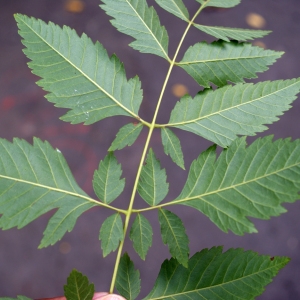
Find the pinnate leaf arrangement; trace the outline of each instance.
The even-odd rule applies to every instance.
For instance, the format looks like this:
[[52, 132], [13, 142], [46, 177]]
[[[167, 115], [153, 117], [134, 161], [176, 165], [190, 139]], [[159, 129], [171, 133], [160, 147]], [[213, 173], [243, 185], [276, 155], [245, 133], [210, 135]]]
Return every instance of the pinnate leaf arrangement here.
[[[152, 244], [153, 229], [144, 212], [153, 210], [157, 212], [163, 243], [167, 245], [172, 259], [164, 261], [154, 286], [145, 299], [255, 299], [290, 260], [286, 257], [271, 257], [240, 249], [230, 249], [224, 252], [220, 246], [202, 250], [190, 256], [189, 243], [183, 220], [169, 209], [176, 205], [191, 207], [205, 215], [224, 232], [230, 231], [237, 235], [258, 232], [248, 217], [266, 220], [273, 216], [278, 216], [287, 210], [281, 204], [294, 202], [299, 198], [300, 182], [300, 140], [282, 139], [274, 141], [272, 135], [257, 139], [249, 146], [245, 138], [264, 131], [286, 111], [290, 109], [300, 90], [300, 78], [256, 83], [245, 83], [246, 79], [256, 78], [258, 73], [265, 71], [284, 53], [255, 47], [247, 41], [267, 35], [268, 31], [208, 26], [197, 23], [198, 17], [207, 7], [231, 8], [239, 4], [241, 0], [198, 0], [198, 10], [191, 15], [182, 0], [156, 0], [157, 5], [177, 17], [179, 22], [186, 22], [186, 27], [173, 58], [169, 54], [169, 36], [154, 7], [150, 7], [145, 0], [102, 0], [100, 6], [111, 18], [112, 26], [133, 38], [132, 48], [141, 52], [155, 55], [170, 63], [152, 121], [143, 120], [138, 114], [143, 98], [139, 77], [128, 79], [123, 65], [116, 55], [109, 56], [100, 42], [93, 43], [85, 34], [78, 36], [74, 30], [20, 14], [15, 16], [32, 72], [41, 78], [38, 83], [47, 93], [47, 100], [68, 111], [61, 119], [72, 124], [83, 123], [88, 126], [105, 118], [123, 115], [128, 117], [128, 124], [121, 128], [94, 174], [93, 187], [98, 199], [91, 198], [77, 184], [62, 154], [48, 143], [35, 138], [32, 145], [23, 140], [15, 139], [11, 142], [0, 140], [0, 225], [1, 229], [21, 228], [50, 210], [56, 209], [44, 232], [40, 248], [55, 244], [69, 231], [73, 229], [78, 217], [92, 207], [104, 207], [111, 210], [111, 215], [104, 221], [98, 232], [104, 257], [117, 250], [109, 293], [117, 292], [127, 299], [138, 299], [141, 288], [140, 274], [124, 248], [124, 240], [129, 237], [137, 254], [144, 261]], [[185, 185], [177, 198], [164, 202], [169, 190], [167, 175], [155, 153], [149, 146], [154, 130], [160, 131], [164, 151], [174, 162], [174, 168], [186, 169], [179, 139], [174, 132], [175, 127], [211, 141], [211, 147], [199, 155], [189, 168]], [[125, 184], [121, 166], [113, 152], [134, 144], [143, 129], [148, 131], [127, 210], [114, 207], [112, 202], [122, 194]], [[175, 104], [167, 124], [158, 124], [156, 120], [162, 101], [166, 101], [164, 94], [172, 69], [180, 67], [199, 84], [199, 92], [196, 96], [186, 95]], [[85, 276], [74, 270], [71, 274], [64, 289], [67, 299], [93, 299], [94, 287]], [[217, 39], [213, 43], [201, 42], [189, 46], [180, 60], [178, 54], [189, 30], [192, 26]], [[136, 209], [134, 204], [137, 194], [144, 200], [144, 208]], [[216, 154], [216, 147], [221, 147], [221, 155]], [[20, 300], [29, 298], [18, 296]]]

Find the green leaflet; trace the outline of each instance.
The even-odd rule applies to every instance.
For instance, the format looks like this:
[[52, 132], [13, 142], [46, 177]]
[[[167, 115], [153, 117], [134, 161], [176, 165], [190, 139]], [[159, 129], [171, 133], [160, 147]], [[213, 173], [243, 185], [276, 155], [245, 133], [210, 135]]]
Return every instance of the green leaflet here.
[[136, 218], [132, 225], [130, 232], [130, 238], [133, 242], [133, 246], [135, 250], [143, 260], [145, 260], [147, 253], [149, 249], [152, 244], [152, 237], [153, 233], [151, 225], [147, 219], [142, 215], [141, 214], [137, 214]]
[[207, 26], [198, 24], [194, 24], [195, 27], [204, 32], [219, 39], [221, 39], [225, 41], [230, 42], [230, 39], [241, 41], [254, 40], [252, 39], [260, 38], [269, 34], [272, 31], [254, 30], [249, 29], [231, 28], [223, 27], [211, 26]]
[[129, 123], [121, 128], [117, 134], [116, 138], [115, 139], [110, 147], [108, 151], [111, 151], [120, 150], [127, 146], [131, 146], [135, 141], [137, 139], [143, 128], [143, 126], [141, 123], [137, 124]]
[[170, 154], [171, 159], [180, 167], [185, 170], [184, 164], [184, 160], [183, 155], [181, 148], [180, 140], [178, 138], [172, 131], [167, 128], [162, 128], [161, 131], [162, 144], [163, 144], [165, 154], [168, 155]]
[[217, 7], [228, 8], [233, 7], [239, 4], [240, 4], [241, 0], [195, 0], [200, 3], [206, 7]]
[[256, 84], [238, 84], [234, 86], [226, 86], [215, 90], [207, 89], [201, 92], [193, 99], [187, 95], [178, 102], [172, 112], [168, 126], [176, 127], [199, 135], [223, 147], [229, 146], [237, 137], [237, 135], [254, 135], [267, 129], [263, 124], [270, 124], [278, 120], [277, 116], [281, 115], [292, 106], [289, 106], [295, 99], [300, 90], [300, 78], [291, 80], [268, 82], [263, 82]]
[[171, 212], [167, 210], [163, 209], [158, 209], [158, 213], [163, 243], [168, 245], [170, 253], [171, 253], [172, 257], [176, 258], [179, 263], [188, 268], [189, 248], [189, 241], [185, 231], [185, 228], [181, 220], [178, 216]]
[[157, 4], [167, 11], [183, 20], [189, 22], [189, 13], [186, 7], [182, 1], [183, 0], [155, 0]]
[[207, 216], [222, 230], [226, 232], [230, 230], [236, 234], [241, 235], [246, 232], [251, 233], [257, 231], [253, 223], [246, 217], [252, 217], [262, 219], [268, 219], [272, 216], [277, 216], [287, 211], [280, 205], [284, 202], [293, 202], [299, 199], [300, 181], [300, 159], [299, 155], [300, 147], [300, 140], [290, 141], [290, 139], [272, 141], [272, 135], [258, 140], [246, 148], [245, 138], [236, 139], [229, 148], [223, 151], [216, 162], [215, 146], [204, 152], [192, 163], [187, 180], [182, 192], [174, 202], [193, 207]]
[[140, 278], [140, 273], [139, 271], [134, 269], [134, 265], [127, 253], [125, 253], [121, 258], [118, 270], [116, 281], [116, 288], [121, 295], [128, 300], [133, 300], [137, 297], [140, 292], [141, 287]]
[[256, 73], [266, 71], [269, 65], [273, 64], [283, 53], [269, 50], [265, 50], [247, 43], [239, 43], [235, 41], [228, 42], [222, 41], [217, 41], [210, 44], [204, 42], [198, 43], [188, 49], [185, 54], [181, 62], [177, 64], [185, 70], [196, 82], [205, 87], [210, 87], [210, 82], [220, 87], [226, 85], [228, 81], [235, 83], [244, 82], [244, 78], [257, 78]]
[[152, 149], [150, 149], [146, 160], [145, 164], [142, 169], [138, 185], [138, 192], [143, 199], [151, 206], [157, 205], [164, 199], [168, 192], [169, 185], [166, 181], [166, 173], [165, 169], [161, 169], [160, 162], [156, 158], [154, 153]]
[[27, 48], [23, 51], [32, 62], [28, 63], [33, 73], [43, 78], [37, 83], [49, 92], [46, 98], [56, 106], [71, 109], [60, 119], [75, 124], [79, 123], [90, 124], [111, 116], [123, 115], [137, 118], [138, 111], [142, 100], [141, 83], [137, 77], [127, 81], [123, 65], [114, 54], [110, 59], [106, 51], [98, 41], [95, 45], [84, 33], [80, 38], [73, 29], [65, 26], [62, 28], [52, 23], [47, 24], [40, 20], [18, 14], [14, 16], [18, 24], [20, 34], [23, 38], [23, 43]]
[[122, 171], [121, 166], [112, 152], [110, 152], [105, 158], [104, 160], [100, 162], [98, 170], [94, 171], [93, 183], [93, 187], [96, 194], [99, 199], [104, 203], [108, 204], [115, 200], [122, 192], [124, 190], [125, 182], [125, 178], [121, 179]]
[[[231, 38], [232, 39], [240, 41], [244, 41], [251, 40], [256, 38], [260, 38], [270, 33], [272, 31], [254, 30], [248, 29], [232, 28], [213, 26], [207, 26], [193, 23], [194, 26], [200, 30], [219, 39], [229, 42]], [[182, 0], [155, 0], [162, 8], [183, 20], [189, 23], [189, 13]], [[209, 6], [228, 7], [232, 5], [238, 5], [239, 1], [233, 2], [235, 1], [212, 1], [208, 2], [202, 1], [197, 1], [204, 4], [207, 3], [205, 6]]]
[[90, 284], [88, 278], [81, 273], [74, 269], [70, 274], [67, 280], [67, 285], [64, 286], [64, 294], [67, 300], [92, 300], [95, 291], [94, 284]]
[[188, 268], [183, 267], [174, 259], [164, 261], [154, 287], [150, 293], [145, 299], [149, 300], [160, 299], [168, 300], [197, 299], [206, 299], [213, 300], [217, 299], [246, 300], [252, 300], [263, 292], [266, 285], [270, 283], [273, 277], [277, 275], [278, 271], [284, 267], [289, 262], [289, 258], [283, 257], [276, 257], [271, 259], [269, 256], [260, 256], [254, 252], [241, 249], [230, 249], [222, 254], [222, 247], [215, 247], [210, 249], [205, 249], [195, 254], [189, 261]]
[[16, 139], [11, 143], [1, 138], [0, 143], [0, 214], [2, 214], [0, 221], [0, 228], [7, 229], [15, 227], [21, 228], [45, 213], [54, 209], [58, 209], [50, 220], [44, 233], [44, 236], [39, 247], [41, 248], [54, 244], [61, 239], [66, 232], [72, 230], [78, 217], [84, 212], [97, 205], [97, 202], [89, 198], [78, 186], [63, 156], [59, 150], [54, 150], [48, 142], [43, 142], [35, 137], [33, 145], [31, 145], [24, 140]]
[[123, 224], [122, 219], [119, 213], [116, 213], [106, 219], [103, 223], [100, 230], [99, 238], [101, 241], [101, 247], [103, 251], [103, 256], [105, 257], [110, 253], [118, 248], [120, 242], [123, 241], [124, 237], [123, 228]]
[[119, 31], [132, 37], [137, 40], [130, 44], [131, 47], [143, 53], [149, 53], [157, 55], [169, 60], [168, 55], [168, 34], [164, 26], [161, 26], [159, 18], [154, 8], [148, 6], [146, 0], [101, 0], [104, 4], [99, 6], [109, 15], [114, 18], [111, 22]]

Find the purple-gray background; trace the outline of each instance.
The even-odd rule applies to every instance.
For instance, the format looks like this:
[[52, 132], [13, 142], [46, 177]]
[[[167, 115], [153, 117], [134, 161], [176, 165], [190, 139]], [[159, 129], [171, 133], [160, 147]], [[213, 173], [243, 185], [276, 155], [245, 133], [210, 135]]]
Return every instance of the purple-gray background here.
[[[153, 55], [141, 54], [127, 46], [133, 39], [121, 34], [110, 25], [109, 18], [98, 8], [99, 0], [85, 0], [85, 10], [77, 15], [64, 10], [64, 1], [52, 0], [0, 0], [0, 136], [10, 140], [14, 137], [24, 138], [31, 142], [33, 135], [46, 140], [63, 152], [78, 182], [89, 194], [93, 195], [91, 183], [93, 171], [104, 156], [119, 128], [129, 120], [124, 117], [107, 119], [91, 126], [71, 125], [58, 120], [64, 111], [55, 108], [43, 98], [44, 92], [34, 83], [37, 79], [26, 66], [27, 60], [21, 51], [22, 47], [13, 17], [13, 13], [21, 13], [75, 28], [80, 35], [83, 31], [95, 41], [99, 40], [107, 49], [109, 54], [116, 53], [124, 63], [128, 77], [138, 75], [142, 81], [144, 92], [144, 100], [140, 112], [142, 117], [150, 122], [168, 65], [164, 60]], [[79, 218], [74, 230], [55, 245], [41, 250], [36, 250], [51, 213], [45, 215], [21, 230], [0, 231], [0, 296], [15, 297], [19, 294], [34, 298], [59, 296], [63, 294], [63, 286], [70, 271], [75, 268], [87, 275], [95, 283], [97, 291], [105, 291], [109, 289], [115, 252], [103, 260], [98, 236], [100, 225], [110, 212], [103, 209], [93, 209]], [[221, 245], [226, 249], [233, 247], [241, 247], [259, 252], [261, 254], [289, 256], [292, 260], [258, 299], [265, 300], [300, 299], [300, 254], [299, 214], [300, 202], [284, 206], [290, 211], [279, 217], [267, 221], [253, 220], [260, 233], [240, 237], [222, 232], [203, 215], [189, 208], [175, 207], [170, 209], [183, 219], [191, 241], [190, 248], [192, 254], [204, 248]], [[274, 31], [262, 40], [269, 49], [287, 52], [268, 72], [259, 75], [259, 80], [273, 80], [299, 77], [300, 56], [299, 58], [300, 9], [299, 0], [243, 0], [241, 5], [229, 10], [211, 10], [199, 16], [202, 24], [249, 28], [245, 20], [248, 13], [258, 13], [266, 19], [266, 28]], [[167, 247], [163, 245], [160, 237], [156, 212], [150, 212], [145, 215], [150, 219], [154, 230], [154, 245], [149, 252], [145, 263], [134, 252], [130, 241], [126, 241], [125, 248], [141, 272], [142, 284], [142, 292], [139, 299], [146, 295], [152, 287], [163, 260], [169, 256]], [[116, 153], [118, 159], [122, 162], [126, 183], [125, 191], [115, 204], [126, 209], [139, 159], [147, 131], [145, 130], [134, 145]], [[170, 192], [166, 200], [171, 200], [177, 196], [184, 184], [187, 173], [181, 170], [163, 154], [158, 130], [154, 135], [151, 144], [167, 173], [170, 184]], [[186, 85], [193, 96], [198, 90], [198, 85], [182, 70], [176, 69], [172, 75], [158, 119], [160, 123], [168, 121], [169, 113], [178, 99], [171, 92], [172, 86], [178, 83]], [[299, 138], [299, 117], [300, 101], [296, 101], [293, 108], [288, 112], [263, 135], [275, 134], [275, 138], [288, 137]], [[211, 144], [196, 135], [176, 131], [182, 142], [187, 170], [191, 162]], [[170, 51], [172, 55], [186, 25], [180, 20], [156, 7], [162, 23], [168, 29], [170, 38]], [[184, 47], [206, 39], [213, 39], [193, 28], [189, 34]], [[194, 0], [185, 0], [191, 13], [199, 4]], [[144, 207], [144, 203], [138, 200], [135, 207]]]

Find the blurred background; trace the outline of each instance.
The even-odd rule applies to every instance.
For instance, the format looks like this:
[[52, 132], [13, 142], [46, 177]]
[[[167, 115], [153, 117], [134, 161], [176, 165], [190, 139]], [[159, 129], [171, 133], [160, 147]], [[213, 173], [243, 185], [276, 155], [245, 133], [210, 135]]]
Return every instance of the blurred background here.
[[[89, 126], [68, 124], [58, 120], [66, 111], [56, 108], [44, 99], [44, 92], [34, 83], [39, 79], [26, 67], [28, 61], [23, 53], [13, 14], [20, 13], [74, 28], [80, 35], [84, 32], [95, 41], [99, 40], [110, 54], [116, 53], [124, 63], [128, 78], [139, 75], [144, 92], [144, 100], [140, 112], [141, 117], [150, 122], [156, 103], [168, 66], [164, 60], [153, 55], [141, 54], [127, 46], [133, 39], [120, 33], [109, 23], [109, 19], [99, 7], [99, 0], [0, 0], [0, 137], [10, 140], [15, 136], [32, 142], [33, 135], [49, 142], [61, 150], [70, 166], [79, 185], [90, 195], [94, 196], [91, 184], [93, 173], [109, 147], [120, 127], [129, 122], [127, 117], [110, 118]], [[63, 286], [69, 273], [74, 268], [87, 275], [95, 284], [97, 291], [108, 291], [115, 258], [115, 252], [103, 259], [98, 235], [100, 226], [105, 218], [110, 215], [110, 211], [96, 208], [89, 211], [80, 217], [73, 231], [65, 235], [63, 239], [54, 246], [39, 250], [38, 246], [47, 223], [53, 212], [47, 214], [20, 230], [0, 231], [0, 296], [14, 297], [24, 295], [33, 298], [51, 297], [63, 295]], [[300, 202], [283, 205], [290, 211], [269, 221], [253, 220], [259, 232], [241, 237], [223, 233], [203, 215], [187, 207], [169, 208], [181, 217], [185, 224], [190, 240], [191, 254], [211, 246], [223, 245], [224, 249], [240, 247], [253, 250], [262, 254], [287, 256], [293, 259], [274, 281], [258, 299], [265, 300], [300, 299], [300, 229]], [[285, 51], [285, 55], [265, 73], [258, 74], [261, 81], [299, 77], [300, 57], [300, 9], [299, 0], [243, 0], [239, 6], [231, 9], [206, 9], [199, 18], [199, 24], [273, 30], [272, 34], [254, 42], [257, 46], [279, 51]], [[169, 257], [168, 249], [161, 240], [156, 212], [149, 212], [145, 215], [150, 220], [154, 230], [153, 244], [144, 263], [135, 253], [129, 240], [124, 247], [141, 273], [142, 289], [139, 299], [147, 295], [153, 285], [163, 260]], [[167, 123], [170, 112], [181, 96], [188, 92], [194, 96], [200, 88], [182, 69], [175, 69], [171, 77], [158, 119], [158, 123]], [[145, 128], [134, 145], [115, 153], [122, 164], [126, 181], [125, 191], [114, 204], [121, 208], [127, 208], [134, 178], [147, 132]], [[162, 165], [167, 171], [170, 190], [166, 200], [171, 200], [178, 196], [188, 175], [163, 154], [158, 130], [152, 138], [151, 144]], [[299, 121], [300, 101], [294, 103], [293, 108], [260, 136], [272, 134], [277, 138], [289, 137], [300, 138]], [[187, 171], [192, 161], [211, 144], [195, 135], [179, 131], [175, 132], [181, 139]], [[169, 32], [171, 57], [187, 24], [158, 7], [153, 0], [148, 4], [156, 6], [162, 22]], [[210, 41], [214, 39], [193, 28], [188, 35], [182, 53], [190, 45], [203, 40]], [[184, 0], [188, 8], [193, 13], [199, 4], [194, 0]], [[145, 207], [144, 203], [138, 199], [134, 207]]]

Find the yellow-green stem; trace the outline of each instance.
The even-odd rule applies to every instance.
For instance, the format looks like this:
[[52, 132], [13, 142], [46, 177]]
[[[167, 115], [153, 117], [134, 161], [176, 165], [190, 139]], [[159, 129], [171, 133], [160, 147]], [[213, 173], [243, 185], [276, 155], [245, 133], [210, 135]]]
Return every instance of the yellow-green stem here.
[[[170, 66], [163, 85], [159, 98], [155, 111], [151, 124], [149, 127], [149, 131], [141, 158], [136, 177], [131, 197], [129, 206], [126, 215], [124, 226], [124, 239], [127, 233], [130, 218], [133, 212], [133, 207], [135, 196], [137, 191], [138, 183], [143, 165], [146, 156], [153, 131], [156, 126], [156, 121], [159, 110], [165, 90], [171, 74], [173, 68], [176, 63], [176, 60], [181, 47], [186, 35], [193, 23], [196, 17], [197, 17], [204, 7], [205, 6], [201, 6], [201, 7], [196, 13], [192, 19], [189, 23], [179, 43], [175, 53], [172, 61], [170, 61]], [[124, 240], [120, 244], [117, 255], [113, 274], [110, 289], [110, 293], [113, 293], [119, 265], [124, 244]]]

